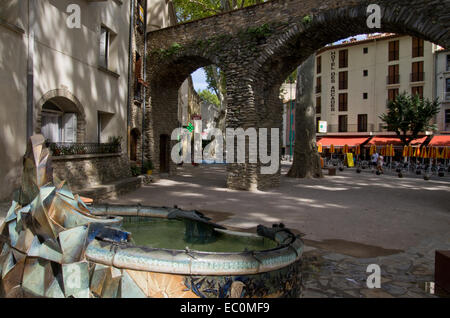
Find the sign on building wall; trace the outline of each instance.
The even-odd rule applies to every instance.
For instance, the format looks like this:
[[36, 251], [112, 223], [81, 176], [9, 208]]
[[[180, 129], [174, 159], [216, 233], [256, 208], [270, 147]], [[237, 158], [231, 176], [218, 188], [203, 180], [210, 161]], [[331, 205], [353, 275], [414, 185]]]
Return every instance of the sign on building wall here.
[[327, 121], [319, 121], [319, 133], [327, 133]]
[[139, 17], [141, 22], [144, 23], [145, 19], [144, 21], [144, 13], [145, 15], [144, 10], [144, 9], [140, 4], [139, 7], [139, 14], [140, 12]]
[[330, 103], [331, 107], [330, 108], [333, 113], [335, 111], [336, 99], [336, 90], [335, 86], [336, 80], [336, 74], [335, 70], [336, 66], [336, 51], [331, 51], [331, 90]]

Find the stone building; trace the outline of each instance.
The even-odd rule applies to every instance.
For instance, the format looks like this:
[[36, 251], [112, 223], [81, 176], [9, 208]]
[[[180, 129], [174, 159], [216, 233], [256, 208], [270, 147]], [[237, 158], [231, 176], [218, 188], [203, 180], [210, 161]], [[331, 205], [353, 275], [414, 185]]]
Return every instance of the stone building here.
[[316, 54], [315, 86], [314, 90], [317, 121], [322, 120], [327, 121], [328, 133], [337, 133], [341, 135], [358, 133], [362, 134], [386, 132], [382, 127], [384, 125], [379, 116], [386, 111], [387, 102], [393, 99], [400, 93], [418, 94], [424, 98], [433, 99], [434, 60], [433, 54], [437, 46], [427, 41], [409, 36], [402, 36], [393, 34], [372, 35], [359, 41], [354, 38], [339, 44], [327, 46], [320, 50]]
[[[135, 160], [140, 157], [141, 145], [143, 96], [146, 83], [143, 64], [145, 60], [145, 32], [168, 26], [176, 23], [172, 3], [165, 0], [110, 0], [106, 1], [64, 0], [2, 0], [0, 4], [0, 57], [1, 63], [0, 94], [2, 98], [0, 102], [0, 161], [0, 200], [9, 200], [21, 177], [22, 158], [28, 137], [35, 133], [41, 133], [53, 144], [54, 160], [55, 173], [60, 177], [68, 180], [72, 187], [84, 189], [131, 178], [129, 157]], [[112, 142], [117, 146], [110, 148], [100, 145]]]
[[438, 129], [441, 133], [450, 133], [450, 50], [439, 50], [435, 52], [435, 63], [436, 67], [435, 78], [435, 97], [438, 97], [441, 102], [440, 112], [437, 116], [436, 120], [436, 124]]

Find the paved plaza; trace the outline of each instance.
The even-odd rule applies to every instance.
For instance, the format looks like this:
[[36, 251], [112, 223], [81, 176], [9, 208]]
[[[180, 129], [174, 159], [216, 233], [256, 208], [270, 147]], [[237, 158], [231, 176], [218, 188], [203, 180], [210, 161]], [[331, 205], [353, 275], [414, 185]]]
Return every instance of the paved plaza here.
[[[303, 267], [305, 289], [302, 297], [435, 297], [426, 291], [424, 286], [434, 280], [434, 252], [439, 249], [450, 250], [450, 184], [448, 180], [435, 177], [428, 181], [415, 177], [399, 179], [394, 175], [387, 174], [379, 176], [366, 172], [358, 174], [352, 169], [337, 172], [337, 176], [326, 176], [322, 179], [292, 179], [282, 176], [281, 187], [265, 192], [253, 192], [230, 190], [225, 187], [226, 169], [224, 165], [203, 165], [196, 167], [186, 165], [180, 167], [178, 176], [161, 178], [152, 183], [112, 201], [113, 204], [137, 204], [157, 206], [177, 206], [183, 209], [195, 209], [204, 213], [215, 221], [230, 228], [253, 232], [258, 224], [270, 225], [276, 223], [283, 223], [302, 237], [306, 245]], [[365, 283], [369, 274], [366, 270], [369, 264], [377, 264], [381, 267], [382, 289], [368, 289]], [[285, 163], [282, 168], [283, 175], [290, 167]], [[1, 206], [3, 217], [7, 204]]]

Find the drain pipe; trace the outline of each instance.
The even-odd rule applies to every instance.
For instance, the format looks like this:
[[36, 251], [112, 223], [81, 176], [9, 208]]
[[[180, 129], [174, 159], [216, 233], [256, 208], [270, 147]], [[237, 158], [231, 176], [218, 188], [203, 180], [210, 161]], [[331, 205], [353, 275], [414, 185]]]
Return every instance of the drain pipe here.
[[[146, 122], [145, 118], [146, 114], [147, 88], [146, 90], [147, 72], [146, 68], [147, 62], [147, 16], [148, 4], [146, 0], [144, 2], [145, 7], [144, 24], [144, 43], [143, 66], [143, 79], [145, 84], [143, 86], [143, 92], [144, 98], [142, 106], [142, 118], [141, 147], [141, 158], [142, 170], [144, 170], [145, 137], [145, 128]], [[146, 171], [141, 171], [144, 173]]]
[[35, 0], [28, 0], [28, 46], [27, 69], [27, 100], [26, 123], [26, 144], [34, 131], [33, 115], [34, 109], [34, 56], [35, 50], [34, 31], [34, 27], [36, 19]]
[[134, 21], [134, 15], [135, 17], [134, 8], [134, 4], [135, 0], [130, 0], [130, 17], [129, 40], [129, 53], [128, 77], [127, 88], [128, 92], [127, 105], [127, 154], [128, 160], [130, 155], [130, 147], [131, 121], [131, 90], [130, 86], [132, 77], [132, 70], [133, 50], [132, 39], [133, 41]]

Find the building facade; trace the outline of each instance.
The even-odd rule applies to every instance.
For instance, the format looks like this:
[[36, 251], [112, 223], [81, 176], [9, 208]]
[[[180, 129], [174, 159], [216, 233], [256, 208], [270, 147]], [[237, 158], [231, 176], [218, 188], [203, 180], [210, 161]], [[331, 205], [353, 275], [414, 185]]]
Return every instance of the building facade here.
[[379, 116], [387, 111], [387, 102], [401, 93], [419, 94], [423, 98], [433, 99], [434, 95], [433, 83], [434, 79], [434, 56], [437, 46], [429, 42], [416, 38], [391, 34], [369, 36], [363, 40], [351, 39], [340, 44], [327, 46], [316, 53], [315, 74], [315, 95], [316, 117], [317, 121], [322, 120], [327, 122], [328, 133], [350, 134], [384, 133], [383, 124]]
[[[63, 156], [54, 159], [55, 172], [74, 186], [85, 187], [130, 176], [129, 159], [138, 160], [140, 148], [140, 132], [142, 128], [142, 112], [145, 81], [144, 67], [139, 65], [144, 63], [145, 32], [176, 23], [171, 2], [163, 0], [111, 0], [107, 1], [63, 0], [3, 0], [0, 5], [0, 56], [1, 64], [0, 93], [3, 97], [0, 102], [0, 150], [0, 200], [10, 199], [12, 190], [20, 183], [23, 156], [28, 136], [41, 132], [49, 142], [58, 145], [58, 151], [65, 151]], [[117, 150], [101, 156], [84, 154], [100, 143], [107, 143], [113, 141], [122, 145]], [[75, 143], [83, 146], [61, 146]], [[81, 153], [73, 152], [81, 147]]]
[[442, 133], [446, 133], [450, 134], [450, 50], [438, 50], [435, 54], [436, 71], [435, 74], [435, 97], [437, 97], [441, 103], [440, 111], [436, 119], [436, 123], [438, 130]]

